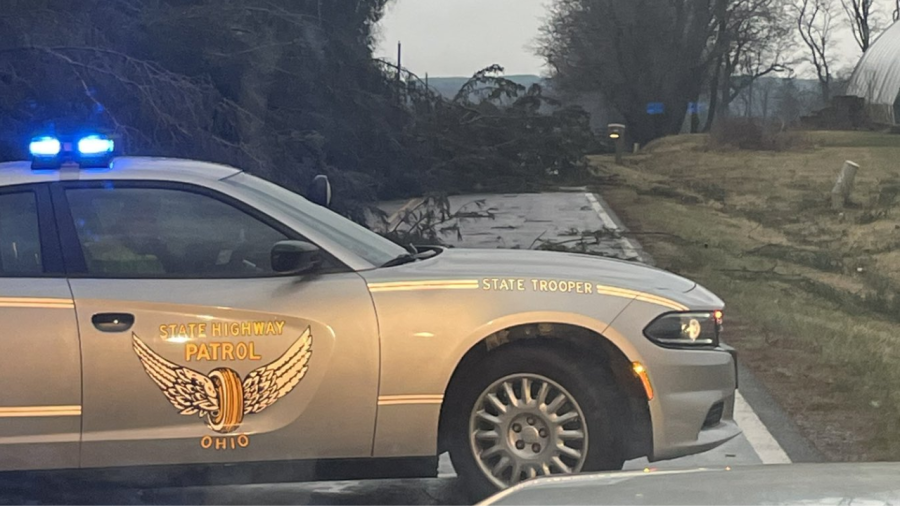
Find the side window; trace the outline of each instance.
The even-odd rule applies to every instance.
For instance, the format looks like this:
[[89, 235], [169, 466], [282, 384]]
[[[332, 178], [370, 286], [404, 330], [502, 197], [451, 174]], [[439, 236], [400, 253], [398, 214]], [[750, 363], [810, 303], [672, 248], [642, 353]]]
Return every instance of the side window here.
[[271, 250], [275, 243], [288, 239], [285, 235], [244, 212], [214, 198], [186, 191], [149, 188], [69, 189], [66, 193], [89, 274], [107, 277], [216, 278], [264, 277], [274, 275], [270, 260]]
[[40, 275], [44, 272], [42, 258], [36, 194], [32, 192], [20, 192], [22, 193], [0, 194], [0, 276], [20, 276]]

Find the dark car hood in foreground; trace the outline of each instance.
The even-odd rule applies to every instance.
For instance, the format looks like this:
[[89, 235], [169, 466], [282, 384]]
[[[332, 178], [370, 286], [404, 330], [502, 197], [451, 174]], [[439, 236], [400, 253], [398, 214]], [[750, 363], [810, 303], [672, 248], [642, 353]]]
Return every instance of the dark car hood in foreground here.
[[500, 493], [482, 503], [488, 505], [733, 505], [741, 504], [800, 505], [900, 504], [900, 464], [872, 463], [854, 464], [799, 464], [687, 470], [657, 470], [598, 474], [540, 479], [525, 483]]

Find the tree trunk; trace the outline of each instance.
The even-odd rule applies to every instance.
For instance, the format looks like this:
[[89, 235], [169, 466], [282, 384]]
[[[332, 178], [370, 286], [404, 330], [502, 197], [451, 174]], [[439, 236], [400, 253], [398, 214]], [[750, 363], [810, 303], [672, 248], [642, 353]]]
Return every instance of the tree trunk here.
[[719, 57], [716, 63], [716, 67], [713, 75], [711, 79], [709, 88], [710, 94], [710, 100], [707, 119], [703, 131], [707, 133], [711, 131], [716, 115], [719, 102], [719, 84], [722, 62], [722, 57]]
[[720, 87], [720, 100], [718, 106], [718, 110], [717, 114], [720, 120], [723, 119], [727, 119], [730, 115], [730, 105], [733, 99], [731, 92], [731, 78], [733, 74], [733, 67], [729, 61], [725, 61], [722, 75], [719, 81]]
[[658, 137], [654, 124], [654, 119], [659, 117], [646, 114], [646, 110], [630, 110], [622, 112], [629, 131], [629, 137], [643, 145], [652, 140]]
[[666, 112], [662, 135], [676, 135], [682, 132], [688, 112], [688, 106], [691, 100], [697, 100], [700, 94], [702, 87], [702, 82], [692, 77], [698, 72], [687, 71], [685, 77], [678, 87], [674, 90], [672, 95], [666, 104]]
[[747, 101], [746, 118], [752, 119], [753, 115], [754, 90], [754, 89], [752, 80], [747, 90]]
[[829, 103], [830, 103], [831, 97], [830, 82], [826, 81], [821, 81], [821, 90], [823, 102], [823, 107], [828, 107]]

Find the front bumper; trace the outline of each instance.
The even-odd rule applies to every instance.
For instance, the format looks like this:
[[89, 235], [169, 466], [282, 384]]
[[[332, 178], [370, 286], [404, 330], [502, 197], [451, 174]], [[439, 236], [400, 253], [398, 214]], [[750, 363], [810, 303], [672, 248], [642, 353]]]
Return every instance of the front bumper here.
[[740, 430], [733, 419], [736, 385], [735, 363], [732, 355], [726, 351], [705, 351], [665, 350], [665, 360], [661, 355], [647, 362], [656, 394], [650, 405], [653, 439], [653, 450], [650, 460], [655, 461], [675, 458], [706, 451], [716, 447], [740, 434]]
[[708, 451], [739, 435], [741, 431], [733, 419], [737, 377], [736, 359], [732, 348], [725, 346], [715, 349], [697, 350], [662, 348], [643, 336], [643, 326], [658, 315], [659, 309], [651, 305], [635, 302], [619, 315], [605, 334], [619, 345], [630, 361], [638, 361], [644, 366], [654, 391], [654, 398], [648, 402], [652, 429], [652, 449], [647, 458], [651, 461], [665, 460]]
[[[699, 430], [692, 428], [693, 423], [685, 424], [683, 430], [675, 430], [671, 419], [677, 419], [685, 415], [677, 412], [669, 412], [664, 415], [671, 421], [653, 424], [653, 453], [647, 459], [652, 462], [672, 459], [709, 451], [725, 443], [741, 434], [741, 430], [734, 421], [733, 416], [734, 397], [732, 396], [725, 401], [726, 410], [721, 420], [713, 426], [705, 427], [701, 425]], [[683, 420], [687, 423], [691, 420]]]

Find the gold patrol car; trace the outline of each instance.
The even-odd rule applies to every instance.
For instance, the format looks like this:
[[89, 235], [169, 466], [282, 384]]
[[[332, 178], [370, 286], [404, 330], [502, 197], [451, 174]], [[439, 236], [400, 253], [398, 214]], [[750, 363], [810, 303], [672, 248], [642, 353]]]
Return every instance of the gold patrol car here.
[[645, 456], [654, 462], [708, 450], [739, 434], [732, 416], [736, 385], [735, 359], [720, 341], [723, 301], [693, 282], [643, 265], [579, 255], [543, 252], [425, 248], [413, 253], [293, 193], [234, 168], [194, 161], [144, 158], [112, 158], [114, 142], [94, 135], [80, 140], [36, 139], [31, 145], [34, 161], [0, 164], [0, 376], [0, 467], [1, 471], [360, 458], [427, 457], [449, 450], [455, 469], [481, 495], [532, 477], [621, 468], [625, 460]]

